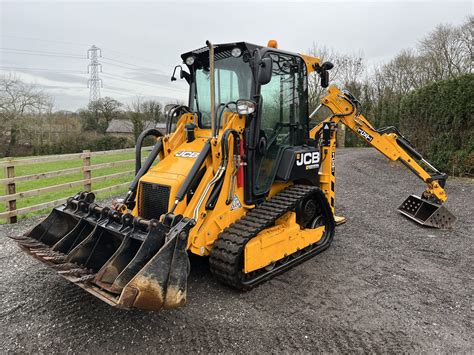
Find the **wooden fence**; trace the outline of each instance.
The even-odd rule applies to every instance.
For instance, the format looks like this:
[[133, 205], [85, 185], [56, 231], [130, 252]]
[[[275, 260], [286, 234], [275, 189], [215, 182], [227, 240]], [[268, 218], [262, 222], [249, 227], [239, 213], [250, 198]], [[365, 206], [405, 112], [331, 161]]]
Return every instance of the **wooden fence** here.
[[[6, 219], [8, 223], [17, 223], [17, 216], [31, 212], [53, 207], [66, 202], [67, 198], [63, 198], [35, 205], [17, 209], [17, 200], [42, 194], [76, 187], [82, 191], [93, 191], [95, 194], [117, 190], [129, 186], [130, 182], [123, 183], [95, 190], [93, 188], [93, 184], [99, 182], [129, 175], [135, 170], [129, 170], [102, 176], [92, 177], [92, 172], [96, 170], [127, 165], [135, 162], [135, 159], [123, 160], [91, 165], [91, 157], [98, 156], [112, 155], [121, 153], [134, 152], [135, 148], [94, 152], [86, 151], [80, 153], [49, 156], [41, 156], [29, 158], [6, 158], [0, 161], [0, 168], [4, 168], [5, 173], [5, 177], [0, 180], [0, 186], [5, 185], [5, 195], [0, 196], [0, 203], [5, 201], [6, 207], [6, 212], [0, 213], [0, 219]], [[23, 165], [28, 165], [60, 161], [77, 160], [82, 158], [82, 166], [71, 168], [28, 175], [19, 176], [15, 176], [15, 167]], [[16, 193], [16, 183], [21, 182], [38, 180], [45, 178], [56, 177], [83, 172], [83, 180], [64, 183]], [[151, 147], [145, 147], [144, 150], [151, 150]]]

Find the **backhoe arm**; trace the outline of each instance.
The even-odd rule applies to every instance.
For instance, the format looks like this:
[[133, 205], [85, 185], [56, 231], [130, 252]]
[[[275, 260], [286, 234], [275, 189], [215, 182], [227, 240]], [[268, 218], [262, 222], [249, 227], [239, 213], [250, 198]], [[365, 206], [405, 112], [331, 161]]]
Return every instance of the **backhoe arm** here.
[[332, 85], [327, 91], [327, 95], [321, 99], [321, 104], [310, 117], [314, 115], [320, 107], [325, 106], [332, 112], [331, 116], [324, 120], [310, 131], [310, 138], [321, 140], [321, 157], [320, 184], [334, 212], [335, 190], [335, 164], [336, 136], [335, 132], [338, 124], [342, 123], [392, 161], [400, 161], [406, 166], [426, 184], [426, 188], [421, 197], [410, 195], [401, 205], [398, 210], [406, 216], [423, 225], [440, 228], [450, 228], [456, 220], [455, 216], [445, 207], [440, 205], [448, 199], [444, 188], [447, 176], [435, 168], [418, 153], [395, 127], [389, 127], [381, 129], [374, 128], [360, 112], [360, 104], [354, 96], [346, 91], [342, 91]]
[[[423, 194], [423, 198], [439, 203], [446, 202], [447, 198], [444, 187], [447, 175], [439, 171], [421, 156], [398, 131], [395, 127], [378, 130], [373, 127], [363, 115], [358, 112], [359, 107], [359, 103], [350, 93], [342, 91], [333, 86], [327, 89], [327, 94], [321, 101], [322, 105], [327, 106], [334, 114], [312, 130], [313, 138], [322, 128], [325, 123], [329, 123], [336, 124], [341, 123], [348, 127], [361, 138], [387, 157], [393, 161], [400, 161], [422, 180], [426, 183], [427, 188]], [[427, 168], [425, 169], [422, 164]]]

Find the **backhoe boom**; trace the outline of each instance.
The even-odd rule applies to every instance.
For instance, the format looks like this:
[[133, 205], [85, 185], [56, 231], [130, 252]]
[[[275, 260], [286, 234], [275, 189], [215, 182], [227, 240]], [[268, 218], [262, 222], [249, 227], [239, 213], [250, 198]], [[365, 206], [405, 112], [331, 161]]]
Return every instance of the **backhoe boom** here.
[[[401, 207], [400, 211], [405, 214], [409, 213], [411, 218], [423, 207], [422, 203], [430, 203], [429, 209], [434, 211], [448, 198], [444, 189], [447, 175], [439, 171], [418, 153], [394, 126], [377, 130], [370, 123], [360, 112], [360, 104], [349, 91], [342, 91], [332, 85], [327, 90], [327, 95], [321, 99], [321, 105], [331, 109], [332, 115], [313, 128], [310, 133], [311, 138], [323, 137], [323, 148], [324, 144], [324, 136], [330, 136], [331, 140], [335, 140], [335, 134], [325, 133], [325, 130], [333, 130], [340, 122], [350, 129], [358, 136], [393, 161], [400, 161], [425, 183], [427, 187], [422, 195], [422, 199], [412, 195]], [[334, 191], [324, 189], [329, 201], [334, 201]], [[446, 211], [452, 221], [445, 224], [450, 225], [455, 221], [450, 212]], [[336, 149], [334, 142], [329, 145], [333, 153]], [[323, 165], [323, 169], [320, 175], [324, 176], [326, 172]], [[430, 213], [422, 223], [434, 213]], [[403, 211], [409, 207], [410, 211]]]

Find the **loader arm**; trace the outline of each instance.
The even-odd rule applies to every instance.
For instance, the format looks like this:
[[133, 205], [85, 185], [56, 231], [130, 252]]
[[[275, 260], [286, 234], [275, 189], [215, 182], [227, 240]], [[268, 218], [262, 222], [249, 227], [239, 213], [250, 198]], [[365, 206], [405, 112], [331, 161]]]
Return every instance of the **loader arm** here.
[[[335, 128], [338, 124], [342, 123], [357, 135], [392, 161], [400, 161], [426, 184], [426, 188], [421, 197], [411, 196], [400, 206], [399, 211], [418, 222], [427, 225], [445, 228], [450, 227], [455, 220], [454, 216], [441, 204], [447, 200], [447, 196], [444, 187], [448, 176], [437, 169], [412, 147], [406, 138], [394, 127], [389, 127], [377, 130], [360, 112], [360, 103], [349, 92], [340, 90], [333, 85], [327, 89], [327, 95], [321, 99], [320, 107], [325, 106], [331, 110], [332, 115], [313, 128], [310, 132], [310, 138], [323, 137], [323, 159], [325, 155], [335, 153]], [[328, 199], [334, 208], [335, 193], [333, 188], [325, 190]], [[331, 175], [325, 172], [323, 160], [322, 183], [327, 179], [324, 175]], [[334, 167], [330, 178], [335, 181]], [[325, 147], [329, 152], [324, 152]]]

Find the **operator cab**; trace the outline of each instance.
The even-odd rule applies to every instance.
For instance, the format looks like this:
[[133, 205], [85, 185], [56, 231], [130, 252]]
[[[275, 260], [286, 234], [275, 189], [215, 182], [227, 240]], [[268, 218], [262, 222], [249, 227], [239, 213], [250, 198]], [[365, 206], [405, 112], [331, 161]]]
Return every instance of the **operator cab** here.
[[[245, 198], [247, 203], [253, 203], [263, 200], [276, 180], [282, 182], [304, 180], [316, 184], [318, 179], [319, 159], [319, 148], [309, 141], [307, 64], [301, 55], [280, 50], [276, 48], [265, 47], [243, 42], [214, 45], [215, 71], [215, 93], [216, 127], [220, 128], [219, 113], [225, 110], [236, 110], [236, 101], [241, 100], [252, 100], [255, 105], [255, 112], [248, 116], [245, 137], [246, 166], [245, 171]], [[181, 77], [185, 78], [190, 85], [189, 96], [189, 108], [198, 114], [198, 124], [200, 128], [211, 128], [211, 112], [209, 56], [209, 47], [204, 47], [181, 55], [183, 62], [188, 67], [189, 73], [181, 72]]]

